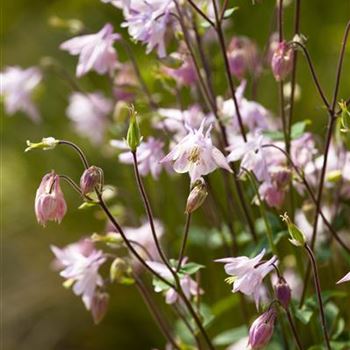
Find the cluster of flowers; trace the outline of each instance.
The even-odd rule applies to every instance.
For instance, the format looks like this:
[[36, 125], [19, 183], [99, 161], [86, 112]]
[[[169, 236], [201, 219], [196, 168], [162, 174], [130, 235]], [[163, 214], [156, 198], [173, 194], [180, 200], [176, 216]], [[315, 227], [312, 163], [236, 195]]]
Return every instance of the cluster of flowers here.
[[[224, 53], [228, 66], [228, 75], [239, 83], [231, 98], [211, 95], [210, 88], [205, 89], [211, 108], [206, 109], [198, 103], [179, 108], [164, 108], [154, 101], [143, 80], [134, 58], [131, 63], [119, 61], [115, 45], [120, 44], [130, 50], [128, 42], [107, 23], [98, 33], [80, 35], [61, 44], [60, 48], [79, 58], [75, 77], [80, 78], [91, 71], [111, 77], [114, 103], [100, 92], [74, 92], [70, 97], [66, 115], [72, 120], [78, 133], [89, 138], [94, 145], [103, 143], [110, 123], [109, 116], [128, 102], [136, 102], [143, 90], [155, 115], [150, 124], [157, 131], [164, 131], [169, 138], [141, 137], [136, 114], [132, 109], [127, 140], [110, 140], [110, 145], [118, 150], [120, 163], [134, 165], [138, 177], [150, 175], [157, 181], [163, 169], [168, 173], [189, 173], [190, 189], [186, 209], [187, 218], [204, 203], [207, 195], [206, 177], [220, 167], [239, 182], [247, 178], [251, 180], [256, 191], [253, 200], [255, 204], [280, 210], [285, 204], [288, 193], [295, 188], [303, 202], [302, 208], [309, 206], [306, 194], [313, 194], [321, 180], [325, 190], [330, 194], [336, 189], [338, 202], [350, 200], [350, 153], [342, 141], [336, 140], [329, 143], [327, 154], [329, 161], [325, 163], [325, 154], [320, 153], [315, 135], [303, 130], [308, 123], [297, 123], [288, 138], [280, 132], [287, 130], [272, 113], [260, 103], [245, 97], [247, 81], [258, 78], [264, 68], [270, 67], [275, 80], [282, 85], [282, 94], [291, 99], [296, 97], [282, 84], [293, 68], [294, 46], [273, 33], [265, 58], [260, 54], [257, 45], [248, 37], [234, 36]], [[159, 243], [164, 231], [161, 222], [154, 219], [146, 199], [148, 219], [141, 227], [120, 227], [109, 213], [103, 197], [104, 187], [102, 169], [86, 164], [78, 186], [73, 184], [80, 192], [84, 201], [102, 206], [109, 218], [105, 235], [96, 235], [69, 245], [62, 249], [53, 246], [52, 250], [56, 258], [54, 265], [65, 280], [64, 284], [80, 296], [97, 323], [102, 319], [107, 309], [109, 296], [100, 269], [111, 257], [110, 276], [111, 281], [138, 280], [140, 274], [148, 268], [159, 279], [154, 291], [164, 293], [167, 304], [181, 303], [190, 310], [189, 301], [198, 299], [204, 292], [193, 275], [198, 269], [189, 272], [190, 265], [182, 250], [178, 264], [167, 263]], [[103, 0], [122, 10], [124, 20], [122, 27], [126, 27], [132, 39], [146, 45], [146, 52], [156, 51], [160, 61], [159, 74], [175, 83], [175, 91], [194, 88], [204, 78], [193, 57], [188, 42], [198, 33], [183, 29], [193, 15], [193, 6], [170, 0]], [[266, 253], [265, 248], [254, 257], [241, 256], [215, 260], [224, 264], [233, 293], [239, 292], [253, 299], [259, 311], [265, 289], [263, 279], [275, 269], [278, 275], [274, 298], [287, 311], [291, 298], [291, 282], [287, 283], [277, 268], [278, 259], [276, 255], [264, 260]], [[41, 119], [31, 96], [43, 77], [39, 68], [8, 67], [1, 74], [3, 95], [7, 113], [12, 114], [19, 110], [26, 112], [35, 122]], [[67, 211], [67, 205], [60, 187], [61, 176], [52, 171], [43, 177], [35, 198], [35, 211], [38, 222], [45, 226], [48, 221], [61, 222]], [[271, 304], [253, 323], [250, 329], [248, 342], [252, 349], [260, 349], [267, 344], [272, 336], [277, 313], [275, 305]], [[307, 210], [298, 209], [294, 218], [307, 240], [299, 237], [288, 220], [288, 226], [294, 241], [305, 247], [308, 241], [313, 245], [313, 228], [309, 222]], [[207, 30], [205, 39], [209, 42], [222, 23], [218, 20], [216, 4], [202, 0], [194, 9], [211, 24], [217, 21], [216, 27]], [[115, 248], [126, 243], [131, 253], [127, 257], [112, 256], [95, 247], [96, 242], [104, 242]], [[331, 200], [317, 209], [321, 225], [328, 225], [337, 214]], [[47, 137], [37, 144], [28, 143], [28, 149], [51, 149], [64, 142]], [[171, 33], [183, 31], [184, 41], [179, 42], [177, 51], [167, 55], [168, 43], [175, 38]], [[142, 179], [137, 177], [141, 193], [145, 197]], [[349, 273], [337, 283], [350, 280]]]

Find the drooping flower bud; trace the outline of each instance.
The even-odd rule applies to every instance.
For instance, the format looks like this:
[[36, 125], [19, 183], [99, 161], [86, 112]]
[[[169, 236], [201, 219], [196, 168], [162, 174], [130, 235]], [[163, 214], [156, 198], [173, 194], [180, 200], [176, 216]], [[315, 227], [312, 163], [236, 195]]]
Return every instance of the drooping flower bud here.
[[282, 217], [281, 215], [282, 220], [286, 222], [287, 224], [288, 230], [291, 237], [289, 240], [293, 245], [298, 246], [304, 246], [306, 242], [306, 238], [303, 232], [292, 222], [286, 212]]
[[127, 143], [130, 148], [130, 150], [134, 152], [140, 144], [142, 140], [142, 138], [137, 117], [137, 113], [132, 105], [130, 108], [130, 121], [129, 128], [127, 134], [127, 140], [126, 138]]
[[101, 292], [96, 292], [92, 300], [91, 309], [91, 313], [95, 324], [97, 324], [101, 322], [105, 315], [107, 311], [109, 302], [109, 296], [107, 293]]
[[89, 168], [85, 170], [80, 179], [80, 188], [83, 195], [85, 195], [94, 191], [95, 187], [97, 187], [101, 185], [102, 181], [103, 173], [102, 169], [95, 166], [90, 166]]
[[275, 294], [277, 299], [285, 309], [287, 309], [289, 305], [291, 298], [291, 289], [286, 281], [283, 277], [279, 277], [278, 281], [275, 287]]
[[35, 204], [35, 212], [38, 223], [39, 223], [45, 226], [47, 221], [57, 221], [59, 224], [65, 215], [67, 210], [67, 206], [62, 192], [60, 186], [60, 180], [59, 176], [53, 171], [44, 176], [38, 189], [36, 193]]
[[202, 177], [195, 182], [189, 195], [187, 200], [186, 209], [186, 213], [190, 214], [196, 210], [202, 205], [206, 198], [208, 194], [205, 182], [204, 181]]
[[276, 316], [276, 312], [275, 309], [271, 308], [264, 313], [255, 320], [251, 326], [249, 330], [249, 339], [248, 343], [251, 347], [252, 350], [258, 350], [264, 348], [269, 342], [272, 336], [274, 328], [274, 324]]
[[277, 81], [281, 81], [285, 79], [290, 72], [292, 68], [293, 62], [293, 48], [288, 45], [286, 41], [281, 41], [283, 42], [279, 42], [273, 54], [271, 61], [271, 65], [272, 71], [274, 76]]
[[25, 152], [27, 152], [34, 149], [51, 150], [55, 148], [59, 142], [59, 141], [52, 137], [46, 137], [48, 138], [43, 138], [41, 142], [37, 143], [33, 143], [28, 140], [27, 139], [26, 143], [28, 147], [25, 150]]

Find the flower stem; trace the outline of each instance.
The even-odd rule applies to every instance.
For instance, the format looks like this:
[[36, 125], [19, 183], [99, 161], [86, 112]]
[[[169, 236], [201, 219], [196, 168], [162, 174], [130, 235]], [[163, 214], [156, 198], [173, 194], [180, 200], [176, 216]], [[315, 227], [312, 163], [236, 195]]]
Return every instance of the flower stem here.
[[296, 327], [293, 321], [291, 313], [289, 309], [286, 309], [287, 318], [293, 335], [296, 343], [299, 350], [303, 350], [303, 347], [300, 340]]
[[89, 164], [86, 157], [84, 153], [80, 148], [80, 147], [75, 144], [72, 142], [65, 140], [59, 140], [59, 143], [57, 144], [63, 145], [67, 145], [71, 147], [78, 153], [79, 157], [80, 157], [85, 169], [87, 169], [89, 168]]
[[303, 246], [306, 250], [310, 260], [312, 266], [314, 277], [314, 282], [318, 301], [319, 305], [320, 315], [323, 333], [326, 346], [328, 350], [332, 350], [331, 349], [328, 332], [327, 331], [325, 316], [323, 306], [321, 294], [321, 290], [320, 283], [317, 266], [316, 261], [314, 254], [312, 250], [307, 243]]
[[187, 213], [186, 217], [186, 221], [184, 231], [182, 244], [181, 249], [179, 254], [178, 263], [176, 270], [177, 273], [180, 270], [182, 262], [184, 257], [189, 230], [191, 219], [191, 213]]
[[134, 273], [134, 278], [136, 282], [136, 286], [145, 302], [149, 309], [154, 319], [158, 325], [161, 331], [167, 340], [171, 343], [174, 348], [179, 350], [181, 349], [174, 339], [171, 333], [170, 327], [168, 323], [164, 317], [161, 313], [146, 287], [140, 278]]

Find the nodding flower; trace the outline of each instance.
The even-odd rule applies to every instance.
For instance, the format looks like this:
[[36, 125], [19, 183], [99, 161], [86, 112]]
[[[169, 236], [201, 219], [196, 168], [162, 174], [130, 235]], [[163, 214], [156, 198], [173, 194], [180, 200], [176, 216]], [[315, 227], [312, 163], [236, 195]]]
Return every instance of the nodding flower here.
[[44, 176], [36, 193], [35, 202], [35, 212], [38, 223], [44, 226], [46, 225], [47, 221], [55, 221], [60, 223], [65, 215], [67, 210], [67, 206], [60, 185], [60, 180], [59, 176], [53, 171]]
[[271, 68], [276, 81], [281, 81], [285, 79], [291, 71], [293, 64], [293, 49], [288, 45], [286, 41], [282, 41], [278, 43], [278, 44], [273, 54], [271, 61]]

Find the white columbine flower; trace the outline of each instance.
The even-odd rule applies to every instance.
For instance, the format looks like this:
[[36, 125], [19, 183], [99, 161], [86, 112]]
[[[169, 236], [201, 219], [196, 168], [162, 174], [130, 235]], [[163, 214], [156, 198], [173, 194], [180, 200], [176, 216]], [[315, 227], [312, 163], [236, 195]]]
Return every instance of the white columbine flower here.
[[340, 279], [337, 283], [338, 284], [350, 281], [350, 272], [348, 273], [344, 276], [344, 277]]
[[86, 94], [75, 92], [70, 96], [69, 105], [66, 111], [67, 115], [73, 122], [76, 130], [80, 135], [88, 137], [93, 143], [97, 144], [102, 141], [108, 121], [107, 116], [112, 111], [112, 102], [106, 98], [99, 92]]
[[213, 172], [216, 168], [220, 167], [232, 172], [225, 157], [220, 150], [213, 145], [210, 135], [211, 125], [204, 134], [204, 126], [205, 120], [203, 120], [198, 130], [190, 129], [188, 134], [176, 145], [173, 148], [168, 155], [161, 160], [162, 163], [167, 162], [174, 161], [173, 167], [176, 172], [181, 173], [189, 173], [192, 183], [202, 176]]
[[39, 121], [40, 118], [38, 110], [32, 101], [31, 96], [34, 90], [39, 84], [42, 79], [42, 75], [39, 69], [35, 67], [31, 67], [26, 69], [23, 69], [17, 66], [10, 67], [6, 67], [4, 71], [0, 73], [1, 87], [1, 94], [4, 98], [5, 109], [7, 114], [11, 115], [19, 111], [26, 113], [33, 121]]
[[60, 275], [67, 280], [67, 285], [73, 285], [73, 293], [81, 296], [87, 310], [90, 310], [97, 287], [101, 287], [103, 284], [103, 280], [98, 271], [100, 267], [106, 260], [102, 251], [95, 249], [90, 240], [83, 240], [76, 243], [71, 244], [61, 249], [55, 246], [51, 246], [52, 251], [56, 257], [54, 264], [56, 269], [60, 270]]
[[258, 309], [260, 298], [260, 292], [262, 287], [262, 283], [265, 276], [270, 273], [273, 269], [272, 263], [276, 262], [277, 258], [274, 256], [266, 262], [261, 262], [262, 259], [265, 253], [265, 248], [257, 256], [251, 259], [245, 256], [217, 259], [216, 262], [220, 262], [225, 264], [225, 271], [228, 275], [233, 276], [233, 292], [239, 291], [246, 295], [253, 297]]
[[103, 74], [113, 71], [117, 63], [117, 55], [113, 45], [115, 41], [120, 39], [120, 35], [116, 33], [113, 33], [113, 28], [111, 24], [107, 23], [98, 33], [78, 36], [62, 43], [59, 48], [67, 51], [72, 55], [79, 55], [79, 60], [76, 71], [77, 78], [82, 76], [91, 70], [95, 70], [99, 74]]
[[[150, 172], [153, 178], [158, 179], [163, 166], [160, 161], [164, 156], [163, 148], [164, 144], [163, 142], [152, 137], [150, 137], [146, 140], [141, 142], [139, 146], [136, 151], [137, 158], [139, 171], [142, 176], [147, 176]], [[126, 151], [119, 155], [119, 162], [126, 164], [133, 164], [133, 158], [129, 148], [124, 141], [115, 140], [111, 140], [110, 144], [114, 147], [121, 150]]]

